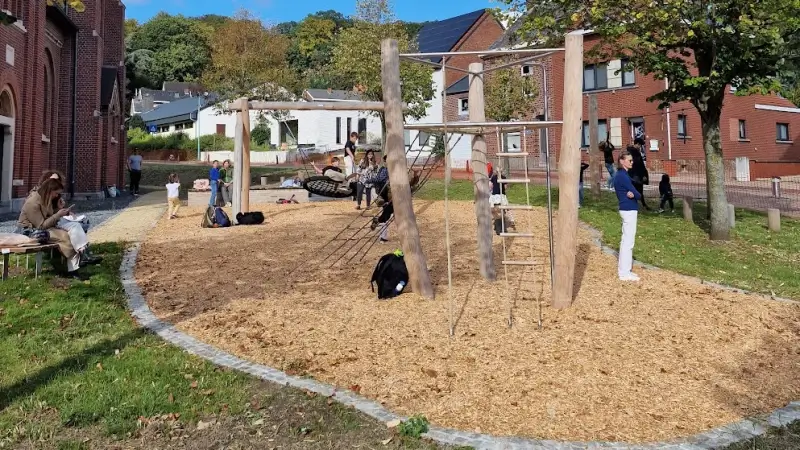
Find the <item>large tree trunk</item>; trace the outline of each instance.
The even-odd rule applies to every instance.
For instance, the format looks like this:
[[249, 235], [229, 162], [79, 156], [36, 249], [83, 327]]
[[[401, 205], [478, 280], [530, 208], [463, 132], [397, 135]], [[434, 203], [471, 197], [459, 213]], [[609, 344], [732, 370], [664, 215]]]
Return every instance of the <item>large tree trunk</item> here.
[[706, 164], [706, 180], [708, 200], [707, 204], [710, 212], [710, 240], [728, 240], [730, 236], [730, 226], [728, 218], [727, 203], [725, 188], [725, 181], [724, 164], [720, 133], [720, 114], [708, 114], [702, 121], [703, 142]]

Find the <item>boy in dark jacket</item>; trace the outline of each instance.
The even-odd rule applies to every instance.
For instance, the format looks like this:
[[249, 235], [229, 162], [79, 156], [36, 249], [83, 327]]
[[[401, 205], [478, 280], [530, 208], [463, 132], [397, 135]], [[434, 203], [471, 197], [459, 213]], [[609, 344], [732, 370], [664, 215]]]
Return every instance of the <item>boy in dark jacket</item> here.
[[671, 212], [674, 212], [673, 192], [672, 191], [669, 175], [664, 173], [661, 180], [659, 184], [659, 191], [661, 198], [660, 207], [658, 213], [664, 213], [664, 207], [666, 202], [669, 202]]

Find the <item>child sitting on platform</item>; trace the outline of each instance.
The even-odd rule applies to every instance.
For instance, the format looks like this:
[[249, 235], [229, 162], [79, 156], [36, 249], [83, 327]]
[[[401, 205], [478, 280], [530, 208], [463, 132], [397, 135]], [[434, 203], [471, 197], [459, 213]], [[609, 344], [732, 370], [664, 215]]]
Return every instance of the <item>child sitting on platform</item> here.
[[340, 167], [340, 161], [338, 157], [334, 157], [331, 161], [331, 164], [321, 169], [318, 168], [314, 162], [312, 162], [312, 166], [317, 174], [324, 176], [337, 183], [337, 189], [350, 192], [351, 187], [345, 183], [351, 179], [357, 177], [358, 173], [351, 174], [349, 177], [345, 175]]

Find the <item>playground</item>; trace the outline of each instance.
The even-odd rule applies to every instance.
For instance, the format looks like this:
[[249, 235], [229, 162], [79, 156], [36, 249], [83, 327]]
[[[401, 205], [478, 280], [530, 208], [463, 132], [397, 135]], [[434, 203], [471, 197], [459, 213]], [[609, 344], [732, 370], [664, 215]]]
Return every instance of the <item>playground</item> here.
[[[640, 269], [643, 281], [632, 286], [616, 280], [616, 258], [601, 251], [587, 231], [579, 229], [573, 307], [559, 311], [549, 307], [550, 292], [546, 209], [515, 212], [520, 229], [544, 230], [531, 240], [506, 240], [510, 257], [529, 254], [528, 241], [541, 264], [509, 270], [510, 296], [503, 282], [491, 283], [480, 277], [473, 203], [450, 202], [454, 336], [450, 337], [446, 250], [443, 235], [444, 202], [415, 200], [414, 205], [421, 240], [437, 295], [433, 302], [411, 292], [389, 301], [377, 301], [368, 281], [378, 257], [399, 247], [394, 225], [388, 242], [332, 262], [357, 244], [330, 241], [353, 221], [368, 221], [347, 202], [294, 205], [252, 205], [266, 215], [266, 224], [210, 230], [197, 227], [203, 209], [187, 208], [179, 220], [161, 220], [142, 245], [135, 275], [151, 308], [160, 317], [188, 334], [243, 358], [360, 393], [403, 415], [423, 414], [435, 425], [485, 433], [563, 440], [660, 441], [686, 436], [778, 408], [800, 397], [796, 368], [799, 311], [796, 305], [717, 289], [666, 271]], [[501, 238], [494, 237], [493, 248], [496, 263], [503, 257]], [[506, 325], [509, 301], [513, 301], [514, 328]], [[543, 328], [537, 328], [539, 302], [543, 307]]]

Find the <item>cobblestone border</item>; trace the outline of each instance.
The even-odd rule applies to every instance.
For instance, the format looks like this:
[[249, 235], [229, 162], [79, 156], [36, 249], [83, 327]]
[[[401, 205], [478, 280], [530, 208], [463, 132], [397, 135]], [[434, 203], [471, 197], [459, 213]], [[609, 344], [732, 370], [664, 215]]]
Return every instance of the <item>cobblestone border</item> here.
[[[126, 250], [120, 269], [121, 277], [130, 311], [140, 325], [150, 330], [168, 342], [217, 365], [235, 369], [275, 383], [309, 391], [332, 398], [345, 405], [350, 406], [379, 421], [405, 420], [407, 418], [393, 413], [377, 403], [360, 396], [349, 390], [340, 390], [334, 387], [311, 379], [299, 378], [269, 367], [244, 360], [200, 341], [179, 331], [173, 326], [157, 318], [149, 308], [135, 279], [134, 272], [140, 244], [136, 244]], [[595, 450], [605, 449], [622, 450], [699, 450], [714, 449], [752, 438], [766, 432], [767, 426], [781, 427], [800, 419], [800, 401], [792, 403], [765, 416], [742, 421], [713, 429], [679, 441], [638, 445], [608, 442], [565, 442], [487, 435], [437, 427], [431, 427], [424, 437], [443, 444], [471, 447], [483, 450], [576, 450], [580, 449]]]

